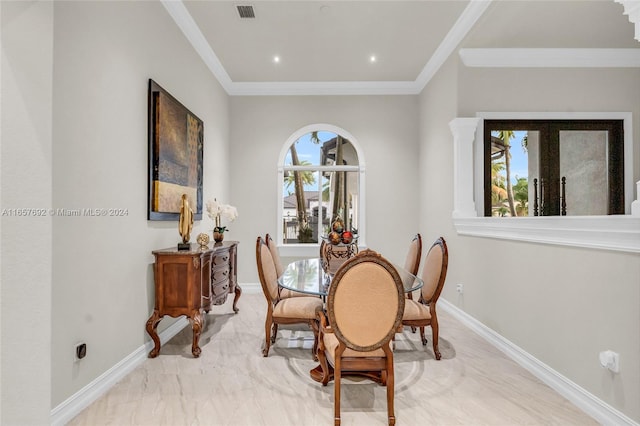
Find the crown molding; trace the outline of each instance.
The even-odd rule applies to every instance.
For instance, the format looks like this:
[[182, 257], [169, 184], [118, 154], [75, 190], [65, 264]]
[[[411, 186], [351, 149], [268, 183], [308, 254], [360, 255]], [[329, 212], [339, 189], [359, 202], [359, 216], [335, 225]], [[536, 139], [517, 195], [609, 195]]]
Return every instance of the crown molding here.
[[424, 88], [472, 28], [488, 7], [493, 0], [471, 0], [470, 2], [447, 34], [416, 79], [416, 83], [420, 92]]
[[222, 86], [228, 94], [232, 81], [222, 64], [209, 44], [192, 17], [189, 13], [181, 0], [160, 0], [163, 5], [187, 39]]
[[421, 90], [415, 82], [407, 81], [398, 81], [394, 82], [384, 81], [354, 81], [352, 82], [233, 82], [229, 85], [228, 94], [232, 96], [279, 96], [312, 95], [414, 95], [419, 94]]
[[598, 68], [602, 67], [621, 68], [640, 68], [640, 48], [466, 48], [459, 51], [460, 58], [466, 67], [515, 68], [527, 67], [538, 68]]
[[475, 23], [493, 0], [471, 0], [463, 12], [423, 69], [415, 81], [382, 81], [302, 82], [233, 82], [220, 61], [181, 0], [160, 0], [164, 7], [229, 96], [278, 96], [311, 95], [415, 95], [419, 94], [471, 29]]
[[624, 9], [623, 14], [628, 15], [629, 21], [635, 25], [635, 34], [634, 38], [640, 42], [640, 1], [636, 0], [614, 0], [614, 1], [623, 5]]

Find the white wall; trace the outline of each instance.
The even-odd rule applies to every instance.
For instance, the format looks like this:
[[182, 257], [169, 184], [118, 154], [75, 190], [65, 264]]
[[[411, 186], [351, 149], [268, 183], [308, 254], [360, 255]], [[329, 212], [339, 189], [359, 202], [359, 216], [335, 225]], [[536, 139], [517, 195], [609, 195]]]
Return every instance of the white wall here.
[[1, 218], [2, 237], [0, 249], [1, 314], [0, 319], [0, 423], [8, 425], [39, 425], [48, 423], [50, 411], [51, 343], [51, 320], [52, 219], [47, 215], [11, 216], [13, 209], [50, 207], [52, 196], [52, 125], [51, 108], [52, 102], [53, 2], [0, 2], [2, 55], [1, 62], [1, 151], [0, 155], [1, 185], [0, 209], [7, 209]]
[[[238, 207], [240, 216], [230, 229], [229, 238], [240, 241], [239, 282], [258, 283], [255, 255], [255, 243], [257, 236], [276, 232], [277, 208], [276, 190], [278, 185], [276, 172], [279, 155], [288, 138], [296, 131], [310, 124], [325, 123], [344, 129], [356, 139], [362, 150], [366, 166], [366, 240], [369, 247], [380, 252], [392, 260], [403, 264], [411, 237], [418, 231], [418, 166], [417, 155], [418, 143], [417, 96], [370, 96], [334, 97], [311, 96], [307, 97], [234, 97], [231, 101], [231, 165], [230, 169], [231, 189], [231, 203]], [[291, 260], [283, 257], [283, 263]]]
[[[452, 137], [448, 129], [448, 121], [455, 117], [472, 117], [478, 111], [632, 111], [634, 119], [634, 181], [639, 180], [640, 73], [637, 69], [621, 70], [481, 69], [464, 67], [454, 55], [430, 83], [420, 97], [421, 149], [420, 153], [422, 180], [421, 229], [431, 237], [443, 233], [449, 244], [450, 256], [449, 271], [443, 297], [561, 374], [636, 421], [640, 420], [640, 261], [640, 255], [635, 254], [459, 236], [452, 227]], [[607, 348], [620, 353], [621, 367], [619, 375], [600, 368], [597, 354]], [[464, 295], [458, 295], [454, 289], [457, 283], [464, 283]], [[448, 147], [441, 145], [448, 132]], [[489, 14], [483, 18], [488, 25], [492, 20]], [[473, 46], [474, 39], [465, 42]], [[444, 203], [435, 205], [433, 199]]]
[[[226, 194], [228, 187], [226, 160], [228, 156], [228, 97], [159, 2], [55, 2], [53, 97], [53, 205], [58, 208], [125, 208], [129, 213], [122, 217], [55, 217], [53, 222], [53, 294], [52, 403], [52, 409], [151, 339], [145, 331], [145, 324], [152, 311], [154, 303], [152, 250], [173, 246], [180, 240], [176, 222], [147, 222], [147, 165], [148, 161], [147, 108], [148, 79], [152, 78], [188, 108], [204, 122], [204, 193]], [[87, 357], [78, 363], [73, 363], [73, 348], [80, 340], [88, 344]], [[199, 232], [211, 229], [209, 218], [194, 224], [192, 242]], [[168, 317], [159, 324], [161, 330], [174, 321]]]

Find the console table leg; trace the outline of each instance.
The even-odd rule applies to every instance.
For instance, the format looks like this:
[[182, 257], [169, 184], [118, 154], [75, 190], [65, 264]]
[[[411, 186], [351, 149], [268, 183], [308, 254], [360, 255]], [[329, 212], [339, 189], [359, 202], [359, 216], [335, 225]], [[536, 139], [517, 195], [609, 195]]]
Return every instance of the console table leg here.
[[238, 299], [240, 298], [242, 291], [241, 287], [237, 284], [235, 286], [235, 294], [233, 304], [233, 309], [234, 313], [238, 313], [239, 309], [237, 306]]
[[203, 325], [203, 318], [199, 310], [192, 314], [192, 326], [193, 334], [192, 353], [195, 358], [199, 357], [201, 353], [201, 349], [199, 346], [199, 340], [201, 332]]
[[154, 310], [152, 316], [148, 320], [146, 324], [146, 330], [151, 337], [154, 343], [154, 347], [149, 354], [149, 358], [154, 358], [158, 356], [160, 348], [160, 340], [156, 330], [158, 324], [161, 319], [158, 310]]

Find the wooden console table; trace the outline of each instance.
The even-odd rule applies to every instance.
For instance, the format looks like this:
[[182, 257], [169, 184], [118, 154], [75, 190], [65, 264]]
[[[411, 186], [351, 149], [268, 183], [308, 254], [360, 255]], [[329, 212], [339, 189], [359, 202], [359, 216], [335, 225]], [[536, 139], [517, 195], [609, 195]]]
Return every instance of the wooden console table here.
[[149, 354], [150, 359], [158, 356], [161, 344], [156, 329], [161, 319], [166, 315], [173, 317], [187, 316], [192, 325], [193, 334], [192, 353], [194, 357], [199, 357], [201, 350], [198, 343], [206, 316], [212, 305], [219, 305], [225, 302], [229, 293], [234, 293], [233, 310], [238, 313], [237, 303], [242, 291], [237, 282], [237, 241], [225, 241], [201, 249], [198, 244], [191, 244], [191, 249], [178, 251], [176, 247], [152, 251], [155, 257], [154, 273], [155, 289], [155, 305], [153, 313], [146, 323], [146, 330], [154, 341], [154, 347]]

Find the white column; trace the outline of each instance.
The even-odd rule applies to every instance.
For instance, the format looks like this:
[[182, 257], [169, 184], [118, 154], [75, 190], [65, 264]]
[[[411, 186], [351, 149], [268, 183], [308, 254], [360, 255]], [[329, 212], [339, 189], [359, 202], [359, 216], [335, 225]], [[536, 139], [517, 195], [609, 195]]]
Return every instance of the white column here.
[[640, 181], [639, 181], [635, 184], [637, 185], [636, 194], [636, 199], [632, 202], [631, 207], [631, 215], [634, 216], [640, 217]]
[[472, 217], [477, 217], [477, 213], [473, 195], [474, 189], [473, 172], [474, 168], [473, 161], [473, 145], [476, 131], [480, 118], [455, 118], [448, 124], [453, 135], [454, 153], [453, 151], [454, 206], [452, 214], [453, 218]]

